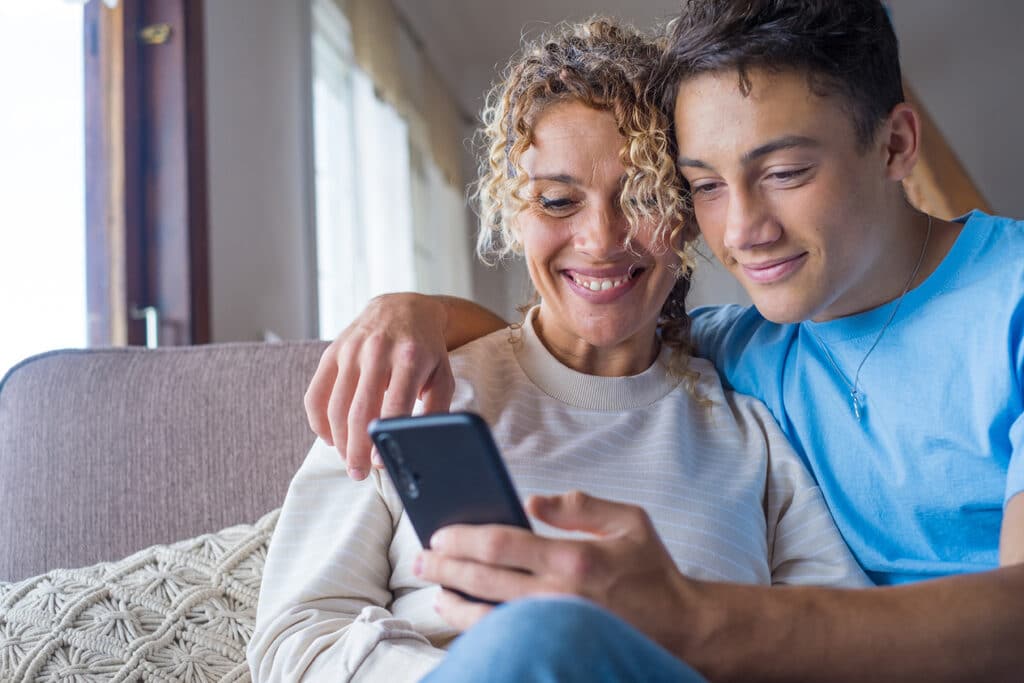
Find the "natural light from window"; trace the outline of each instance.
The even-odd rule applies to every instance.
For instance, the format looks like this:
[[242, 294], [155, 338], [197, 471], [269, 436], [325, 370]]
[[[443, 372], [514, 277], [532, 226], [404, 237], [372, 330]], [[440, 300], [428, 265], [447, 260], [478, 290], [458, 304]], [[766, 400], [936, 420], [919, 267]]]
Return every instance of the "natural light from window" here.
[[62, 0], [0, 0], [0, 90], [4, 99], [0, 111], [0, 331], [0, 376], [24, 357], [52, 348], [85, 346], [87, 341], [85, 258], [83, 44], [83, 5]]

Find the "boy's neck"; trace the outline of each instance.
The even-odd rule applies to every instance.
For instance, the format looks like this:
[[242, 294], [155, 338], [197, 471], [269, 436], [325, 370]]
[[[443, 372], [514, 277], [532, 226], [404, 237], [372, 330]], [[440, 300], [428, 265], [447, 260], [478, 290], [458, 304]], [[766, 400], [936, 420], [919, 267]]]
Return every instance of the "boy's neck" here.
[[[887, 234], [891, 237], [879, 252], [884, 261], [864, 275], [863, 282], [867, 285], [859, 290], [866, 295], [859, 301], [854, 301], [843, 307], [841, 300], [836, 300], [838, 305], [830, 307], [833, 313], [813, 317], [815, 323], [858, 315], [878, 308], [898, 299], [924, 282], [938, 267], [948, 254], [960, 233], [963, 224], [942, 220], [920, 212], [905, 204], [898, 211], [894, 211], [892, 218], [884, 222]], [[872, 292], [869, 288], [870, 283], [878, 284]]]

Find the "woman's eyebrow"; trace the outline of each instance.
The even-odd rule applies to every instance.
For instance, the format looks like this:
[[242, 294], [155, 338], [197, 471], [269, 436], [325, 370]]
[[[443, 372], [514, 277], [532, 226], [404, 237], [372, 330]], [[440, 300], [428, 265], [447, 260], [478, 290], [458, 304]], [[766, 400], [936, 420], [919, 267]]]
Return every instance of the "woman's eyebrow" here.
[[[548, 181], [574, 185], [583, 185], [582, 181], [574, 176], [567, 174], [542, 174], [529, 176], [529, 181]], [[625, 173], [619, 179], [620, 186], [625, 183], [628, 177]]]
[[543, 174], [539, 175], [532, 175], [528, 178], [533, 181], [543, 180], [576, 185], [581, 184], [579, 180], [573, 176], [566, 174]]

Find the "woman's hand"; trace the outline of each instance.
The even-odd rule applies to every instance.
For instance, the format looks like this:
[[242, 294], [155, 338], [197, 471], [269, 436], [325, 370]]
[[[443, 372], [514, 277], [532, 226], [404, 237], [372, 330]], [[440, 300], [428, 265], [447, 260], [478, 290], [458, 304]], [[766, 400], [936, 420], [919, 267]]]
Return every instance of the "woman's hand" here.
[[372, 300], [362, 314], [343, 331], [326, 349], [304, 397], [304, 404], [311, 429], [324, 441], [336, 447], [347, 465], [349, 476], [356, 480], [364, 479], [370, 471], [372, 446], [366, 429], [373, 419], [411, 414], [417, 398], [423, 399], [425, 413], [442, 412], [449, 408], [454, 389], [454, 382], [448, 359], [445, 336], [448, 313], [446, 302], [442, 298], [410, 293], [382, 295]]
[[[671, 651], [679, 651], [681, 634], [678, 626], [689, 605], [690, 583], [680, 574], [643, 508], [598, 499], [576, 491], [558, 496], [529, 498], [526, 507], [530, 515], [554, 527], [591, 533], [595, 538], [584, 540], [549, 539], [511, 526], [452, 526], [438, 531], [431, 541], [431, 550], [421, 553], [416, 569], [422, 578], [488, 600], [500, 602], [533, 595], [570, 594], [587, 598], [625, 619]], [[489, 605], [467, 601], [447, 589], [440, 594], [436, 607], [442, 617], [458, 629], [467, 630], [491, 609]]]

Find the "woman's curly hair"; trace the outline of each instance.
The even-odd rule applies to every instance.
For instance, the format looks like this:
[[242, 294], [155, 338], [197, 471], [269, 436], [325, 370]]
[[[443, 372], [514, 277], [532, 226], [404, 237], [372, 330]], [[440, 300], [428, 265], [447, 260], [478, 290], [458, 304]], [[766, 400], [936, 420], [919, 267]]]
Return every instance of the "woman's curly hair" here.
[[488, 94], [477, 139], [481, 154], [478, 177], [473, 194], [480, 221], [476, 252], [486, 264], [522, 252], [522, 245], [514, 227], [514, 217], [528, 205], [523, 197], [529, 177], [519, 162], [533, 141], [533, 127], [542, 111], [554, 104], [573, 100], [613, 115], [625, 142], [619, 155], [626, 173], [620, 203], [630, 227], [626, 240], [627, 246], [642, 224], [654, 225], [652, 243], [659, 248], [672, 248], [681, 260], [678, 280], [660, 313], [659, 330], [662, 341], [673, 350], [672, 369], [681, 371], [690, 350], [689, 319], [684, 309], [693, 266], [692, 244], [697, 232], [688, 207], [688, 197], [675, 163], [675, 144], [669, 131], [669, 121], [650, 85], [666, 42], [649, 38], [632, 28], [602, 17], [575, 24], [562, 24], [538, 40], [525, 43]]

